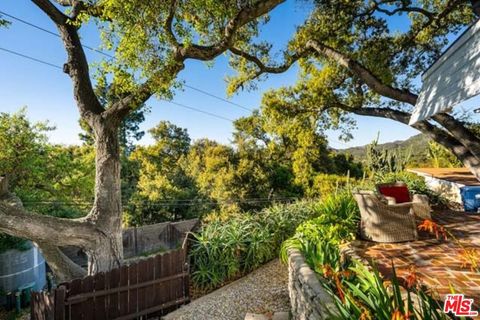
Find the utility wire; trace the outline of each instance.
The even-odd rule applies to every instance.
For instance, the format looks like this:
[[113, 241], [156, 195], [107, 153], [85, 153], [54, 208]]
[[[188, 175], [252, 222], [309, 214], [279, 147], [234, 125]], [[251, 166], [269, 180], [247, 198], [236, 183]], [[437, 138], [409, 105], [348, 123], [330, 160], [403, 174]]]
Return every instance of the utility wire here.
[[236, 103], [221, 97], [210, 93], [201, 89], [185, 84], [184, 85], [184, 86], [191, 89], [201, 93], [208, 96], [215, 98], [219, 100], [230, 104], [248, 111], [254, 111], [250, 108], [248, 108]]
[[[224, 102], [229, 104], [251, 112], [253, 110], [250, 108], [248, 108], [239, 104], [211, 93], [202, 89], [186, 84], [183, 85], [186, 87], [208, 96]], [[25, 20], [12, 15], [0, 10], [0, 14], [4, 15], [12, 19], [34, 28], [41, 31], [60, 38], [59, 34], [51, 31], [42, 27]], [[88, 45], [82, 44], [82, 46], [90, 50], [98, 53], [108, 57], [114, 60], [114, 56], [97, 49]]]
[[162, 100], [170, 103], [183, 108], [199, 112], [209, 115], [216, 118], [231, 122], [233, 123], [234, 120], [227, 118], [217, 114], [202, 110], [192, 107], [176, 102], [169, 100], [162, 99]]
[[[49, 66], [62, 70], [63, 69], [61, 66], [53, 64], [43, 60], [35, 58], [31, 56], [20, 53], [19, 52], [0, 47], [0, 50], [4, 51], [11, 54], [43, 64]], [[183, 104], [168, 100], [162, 99], [164, 101], [168, 102], [177, 106], [183, 108], [195, 111], [201, 113], [220, 119], [234, 123], [233, 122], [233, 120], [216, 114]]]
[[1, 47], [0, 46], [0, 50], [1, 50], [14, 55], [40, 63], [46, 65], [62, 70], [63, 68], [60, 66], [50, 63], [46, 61], [42, 60], [14, 51]]
[[[59, 34], [34, 24], [22, 19], [12, 15], [0, 10], [0, 14], [4, 15], [10, 18], [27, 25], [49, 34], [57, 37], [60, 38]], [[90, 50], [98, 53], [113, 59], [114, 57], [111, 55], [95, 48], [84, 44], [82, 44], [82, 46]]]
[[[298, 200], [298, 198], [287, 198], [283, 199], [268, 199], [260, 200], [236, 199], [221, 201], [215, 201], [211, 200], [198, 202], [182, 202], [174, 203], [176, 202], [146, 201], [134, 202], [129, 205], [145, 205], [151, 207], [170, 207], [174, 206], [176, 207], [213, 205], [230, 204], [240, 203], [249, 204], [281, 203], [292, 202]], [[44, 201], [26, 201], [22, 203], [28, 207], [44, 206], [53, 205], [61, 205], [73, 207], [88, 207], [93, 205], [93, 202], [66, 202]], [[128, 206], [129, 204], [125, 202], [124, 206]]]
[[[243, 202], [271, 201], [278, 201], [297, 200], [297, 197], [279, 197], [273, 198], [263, 197], [263, 198], [227, 199], [220, 199], [216, 200], [206, 199], [167, 199], [157, 200], [153, 202], [166, 203], [175, 203], [179, 202], [184, 203], [191, 203], [195, 204], [204, 203], [220, 203]], [[34, 204], [32, 203], [41, 204], [72, 204], [76, 205], [87, 204], [92, 204], [92, 202], [82, 201], [78, 202], [74, 201], [58, 201], [50, 200], [36, 201], [30, 200], [32, 201], [25, 201], [22, 203], [27, 203]], [[147, 201], [143, 200], [135, 203], [151, 203], [151, 201]], [[127, 199], [123, 199], [123, 201], [127, 201]]]

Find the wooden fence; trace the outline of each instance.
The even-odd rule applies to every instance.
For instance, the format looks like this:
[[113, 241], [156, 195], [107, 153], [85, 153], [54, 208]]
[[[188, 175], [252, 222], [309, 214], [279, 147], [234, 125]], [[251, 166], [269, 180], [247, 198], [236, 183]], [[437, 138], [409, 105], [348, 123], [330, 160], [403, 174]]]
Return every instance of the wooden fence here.
[[[123, 242], [124, 258], [129, 259], [145, 253], [150, 253], [155, 251], [176, 249], [181, 245], [187, 233], [193, 230], [199, 223], [199, 219], [193, 219], [176, 222], [168, 222], [129, 228], [123, 230]], [[63, 253], [73, 261], [86, 269], [88, 261], [86, 255], [80, 248], [72, 246], [62, 248]]]
[[40, 292], [32, 292], [31, 311], [31, 320], [46, 320], [107, 319], [115, 319], [119, 320], [140, 318], [147, 319], [161, 314], [166, 311], [189, 301], [189, 272], [185, 247], [146, 259], [106, 272], [71, 281], [60, 285], [50, 293]]

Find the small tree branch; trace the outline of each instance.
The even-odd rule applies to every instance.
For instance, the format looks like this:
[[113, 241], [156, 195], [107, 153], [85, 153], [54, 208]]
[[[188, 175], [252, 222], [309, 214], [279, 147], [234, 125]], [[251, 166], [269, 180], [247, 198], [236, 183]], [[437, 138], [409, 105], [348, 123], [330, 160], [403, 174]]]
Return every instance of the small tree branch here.
[[383, 13], [389, 16], [392, 16], [396, 14], [401, 12], [410, 13], [415, 12], [424, 15], [428, 20], [432, 20], [434, 17], [434, 13], [431, 12], [420, 7], [410, 6], [411, 2], [409, 1], [400, 1], [401, 3], [399, 7], [390, 10], [380, 7], [385, 4], [387, 5], [391, 5], [399, 1], [386, 0], [381, 1], [373, 1], [373, 5], [371, 9], [372, 12], [375, 11]]
[[170, 4], [169, 13], [165, 22], [165, 28], [169, 42], [175, 47], [179, 47], [179, 44], [177, 39], [173, 31], [173, 22], [175, 15], [177, 0], [171, 0]]
[[[236, 48], [232, 46], [229, 50], [234, 54], [243, 58], [253, 63], [257, 66], [258, 70], [247, 80], [253, 80], [265, 73], [270, 73], [275, 74], [282, 73], [288, 70], [295, 62], [304, 57], [309, 53], [310, 49], [301, 50], [292, 54], [285, 54], [285, 61], [282, 65], [274, 66], [269, 66], [264, 64], [258, 57]], [[244, 81], [236, 84], [235, 89], [243, 85]]]
[[321, 55], [333, 60], [347, 69], [363, 81], [373, 91], [383, 96], [400, 102], [404, 102], [415, 106], [418, 97], [417, 95], [407, 90], [398, 89], [384, 83], [369, 70], [358, 62], [352, 59], [346, 55], [331, 47], [323, 44], [314, 40], [309, 40], [306, 45], [309, 48], [311, 48]]

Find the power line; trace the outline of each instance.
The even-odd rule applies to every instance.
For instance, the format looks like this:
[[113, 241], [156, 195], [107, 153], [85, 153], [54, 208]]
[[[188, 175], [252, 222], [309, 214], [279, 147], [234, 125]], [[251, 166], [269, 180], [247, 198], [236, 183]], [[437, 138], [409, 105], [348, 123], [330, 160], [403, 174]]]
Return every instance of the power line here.
[[191, 110], [209, 115], [216, 118], [231, 122], [233, 123], [234, 120], [209, 112], [196, 108], [192, 107], [176, 102], [169, 100], [162, 99], [162, 100], [170, 103], [183, 108]]
[[[273, 197], [275, 198], [267, 197], [260, 197], [256, 198], [248, 198], [240, 199], [242, 198], [230, 199], [226, 198], [220, 199], [215, 200], [215, 202], [224, 202], [249, 201], [266, 200], [270, 201], [283, 200], [292, 200], [299, 199], [296, 197]], [[31, 200], [27, 200], [22, 203], [41, 203], [48, 204], [52, 203], [59, 204], [90, 204], [93, 202], [83, 201], [60, 201], [50, 200], [44, 201], [46, 200], [39, 201]], [[196, 203], [207, 202], [211, 202], [214, 200], [208, 199], [201, 199], [203, 198], [195, 199], [186, 199], [168, 198], [166, 199], [156, 200], [153, 202], [189, 202]], [[138, 203], [144, 202], [145, 203], [150, 203], [151, 201], [142, 200], [137, 202]], [[124, 202], [128, 199], [123, 199]]]
[[[54, 36], [60, 38], [59, 34], [34, 24], [22, 19], [12, 15], [0, 10], [0, 14], [4, 15], [10, 18], [27, 25]], [[84, 44], [82, 44], [82, 46], [90, 50], [98, 53], [113, 59], [114, 57], [111, 55], [95, 48]]]
[[[35, 58], [31, 56], [20, 53], [19, 52], [0, 47], [0, 50], [4, 51], [11, 54], [36, 62], [52, 67], [62, 70], [63, 69], [62, 67], [40, 59]], [[165, 101], [175, 105], [179, 107], [191, 110], [211, 116], [220, 119], [231, 122], [233, 122], [233, 120], [216, 114], [183, 104], [168, 100], [163, 99], [163, 101]]]
[[[251, 112], [253, 110], [250, 108], [248, 108], [239, 104], [211, 93], [202, 89], [186, 84], [183, 85], [188, 88], [218, 100]], [[12, 15], [0, 10], [0, 14], [2, 14], [12, 19], [34, 28], [41, 31], [60, 38], [59, 34], [49, 30], [42, 27], [20, 18]], [[114, 60], [114, 56], [97, 49], [91, 46], [86, 45], [82, 43], [82, 46], [90, 50], [98, 53], [108, 57]]]
[[46, 61], [42, 60], [14, 51], [1, 47], [0, 46], [0, 50], [4, 51], [11, 54], [18, 56], [46, 65], [57, 68], [62, 70], [63, 68], [60, 66], [50, 63]]
[[236, 103], [221, 97], [215, 95], [201, 89], [185, 84], [184, 85], [184, 86], [191, 89], [201, 93], [208, 96], [215, 98], [219, 100], [230, 104], [248, 111], [253, 111], [252, 109], [248, 108]]
[[[168, 199], [152, 201], [144, 201], [146, 200], [130, 203], [133, 205], [147, 205], [151, 207], [161, 207], [182, 206], [205, 205], [236, 204], [236, 203], [259, 204], [277, 202], [291, 202], [299, 199], [296, 197], [286, 197], [284, 198], [255, 198], [214, 200], [208, 199], [204, 199], [201, 201], [193, 200], [193, 201], [178, 199]], [[77, 207], [91, 206], [94, 202], [73, 202], [51, 201], [24, 201], [23, 204], [28, 206], [45, 206], [54, 204], [55, 205], [61, 205]], [[128, 203], [124, 204], [128, 206]]]

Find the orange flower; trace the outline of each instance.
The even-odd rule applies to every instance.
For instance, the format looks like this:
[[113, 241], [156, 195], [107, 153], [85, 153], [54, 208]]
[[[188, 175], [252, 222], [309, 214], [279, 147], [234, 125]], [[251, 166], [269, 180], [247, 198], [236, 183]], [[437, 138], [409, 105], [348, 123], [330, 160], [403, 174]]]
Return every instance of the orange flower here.
[[408, 319], [407, 315], [403, 314], [400, 310], [395, 310], [393, 314], [392, 315], [391, 320], [406, 320]]
[[405, 281], [407, 288], [409, 289], [413, 288], [417, 285], [418, 279], [415, 265], [410, 265], [409, 269], [409, 273], [406, 278]]
[[340, 277], [339, 278], [337, 274], [337, 276], [335, 276], [335, 282], [338, 294], [343, 304], [344, 302], [345, 304], [345, 296], [341, 282]]
[[468, 267], [469, 266], [471, 271], [475, 271], [479, 269], [480, 261], [480, 255], [477, 249], [469, 248], [471, 249], [463, 248], [461, 253], [460, 254], [461, 257], [463, 261], [462, 264], [462, 268]]
[[362, 308], [363, 310], [359, 318], [359, 320], [372, 320], [371, 314], [370, 313], [367, 309], [363, 308]]
[[439, 225], [431, 220], [427, 219], [425, 219], [418, 227], [419, 230], [424, 230], [430, 233], [435, 235], [437, 239], [443, 239], [447, 240], [447, 233], [444, 227]]
[[331, 266], [327, 264], [326, 264], [322, 266], [323, 274], [325, 278], [331, 278], [334, 274], [335, 273]]
[[336, 272], [330, 265], [326, 264], [322, 266], [322, 269], [324, 277], [328, 279], [332, 279], [335, 283], [336, 289], [337, 289], [337, 293], [340, 298], [342, 302], [345, 302], [345, 296], [342, 285], [341, 280], [342, 282], [342, 277], [348, 276], [350, 274], [348, 271], [344, 271]]

